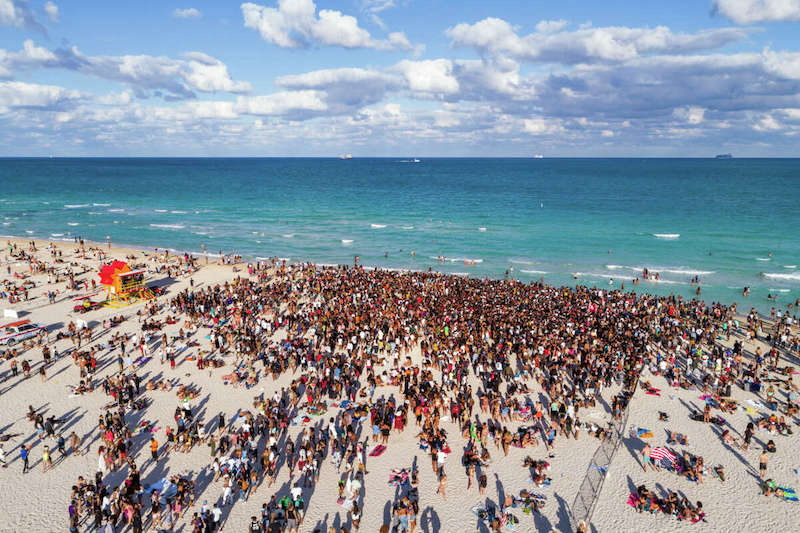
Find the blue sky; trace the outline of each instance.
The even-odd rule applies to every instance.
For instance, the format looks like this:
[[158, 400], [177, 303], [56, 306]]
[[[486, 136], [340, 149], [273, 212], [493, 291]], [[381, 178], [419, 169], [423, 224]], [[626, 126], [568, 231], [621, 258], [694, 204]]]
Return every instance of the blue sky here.
[[29, 155], [90, 156], [333, 156], [345, 152], [360, 156], [707, 156], [729, 151], [738, 156], [799, 156], [800, 133], [800, 0], [547, 1], [541, 0], [453, 1], [439, 0], [284, 0], [155, 2], [0, 0], [0, 156]]

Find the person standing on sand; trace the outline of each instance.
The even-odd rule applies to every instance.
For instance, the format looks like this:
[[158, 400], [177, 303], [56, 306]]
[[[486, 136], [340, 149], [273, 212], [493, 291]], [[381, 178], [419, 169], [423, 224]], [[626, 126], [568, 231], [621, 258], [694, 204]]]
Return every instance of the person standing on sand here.
[[29, 466], [29, 461], [30, 445], [23, 445], [20, 449], [20, 457], [23, 462], [23, 474], [27, 473]]
[[60, 454], [61, 459], [62, 458], [66, 456], [65, 441], [65, 440], [62, 433], [59, 433], [57, 439], [57, 448]]
[[81, 438], [73, 431], [70, 436], [70, 444], [72, 451], [75, 455], [84, 455], [80, 452]]
[[769, 457], [765, 448], [759, 458], [759, 468], [760, 476], [762, 480], [766, 478], [766, 473], [769, 460]]
[[45, 445], [42, 454], [42, 460], [41, 458], [43, 469], [42, 467], [42, 472], [46, 472], [48, 470], [52, 470], [52, 462], [49, 447]]
[[651, 469], [655, 470], [651, 463], [650, 453], [651, 449], [649, 443], [646, 443], [641, 453], [643, 462], [642, 466], [645, 473], [648, 469], [649, 465]]

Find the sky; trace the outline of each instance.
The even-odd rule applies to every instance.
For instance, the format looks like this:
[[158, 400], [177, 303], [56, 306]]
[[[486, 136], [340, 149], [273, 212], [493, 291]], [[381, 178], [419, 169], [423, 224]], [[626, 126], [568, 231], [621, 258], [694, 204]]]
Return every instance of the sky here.
[[0, 156], [332, 156], [507, 157], [705, 157], [728, 152], [737, 157], [798, 157], [800, 149], [800, 0], [581, 0], [254, 0], [250, 2], [211, 0], [114, 2], [94, 0], [0, 0]]

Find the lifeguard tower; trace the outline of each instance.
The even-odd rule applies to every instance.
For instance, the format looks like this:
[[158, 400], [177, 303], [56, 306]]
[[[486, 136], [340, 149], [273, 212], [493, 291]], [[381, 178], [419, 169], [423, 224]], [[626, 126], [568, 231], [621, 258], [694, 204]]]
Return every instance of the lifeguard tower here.
[[145, 284], [146, 269], [132, 270], [126, 262], [116, 260], [111, 263], [101, 267], [99, 274], [101, 284], [107, 288], [106, 305], [117, 307], [132, 304], [142, 300], [147, 300], [154, 297], [153, 293]]

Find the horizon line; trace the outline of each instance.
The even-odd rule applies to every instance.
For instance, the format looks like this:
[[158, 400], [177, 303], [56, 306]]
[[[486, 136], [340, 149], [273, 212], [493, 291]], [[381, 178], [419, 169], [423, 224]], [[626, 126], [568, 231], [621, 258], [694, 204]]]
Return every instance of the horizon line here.
[[748, 156], [724, 158], [713, 156], [546, 156], [542, 157], [528, 156], [417, 156], [399, 155], [377, 156], [353, 156], [352, 158], [344, 159], [337, 155], [324, 156], [302, 155], [239, 156], [217, 156], [173, 155], [164, 156], [120, 155], [97, 156], [79, 155], [53, 156], [55, 155], [40, 156], [0, 155], [0, 160], [25, 159], [41, 159], [45, 160], [58, 159], [327, 159], [351, 161], [360, 159], [365, 160], [407, 158], [412, 157], [421, 161], [420, 157], [427, 159], [483, 159], [487, 160], [496, 159], [545, 160], [580, 160], [615, 159], [654, 159], [717, 160], [724, 161], [762, 159], [800, 159], [800, 155], [794, 156]]

